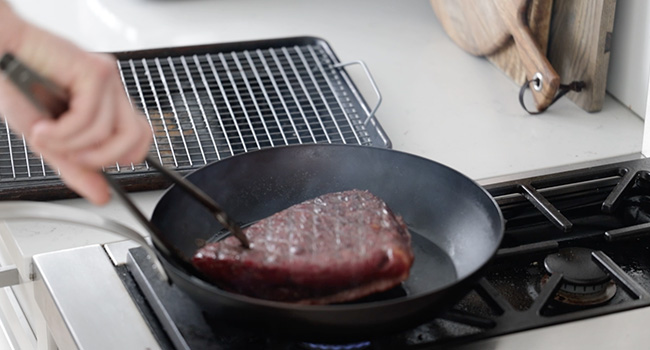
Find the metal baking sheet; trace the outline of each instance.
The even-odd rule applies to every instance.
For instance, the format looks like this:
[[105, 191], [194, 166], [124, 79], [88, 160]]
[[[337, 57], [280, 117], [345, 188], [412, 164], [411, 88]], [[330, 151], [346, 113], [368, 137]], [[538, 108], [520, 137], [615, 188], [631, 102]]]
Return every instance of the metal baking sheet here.
[[[236, 154], [269, 147], [307, 143], [345, 143], [390, 148], [390, 141], [372, 114], [378, 108], [368, 105], [346, 71], [345, 64], [340, 62], [327, 42], [314, 36], [146, 50], [114, 53], [125, 90], [134, 108], [142, 111], [152, 127], [154, 136], [151, 154], [164, 165], [185, 173]], [[47, 166], [40, 155], [31, 152], [22, 136], [13, 134], [5, 122], [0, 129], [0, 199], [21, 199], [48, 200], [75, 196], [61, 182], [57, 171]], [[105, 171], [114, 175], [128, 191], [160, 189], [170, 184], [146, 163], [107, 167]], [[358, 62], [365, 69], [372, 83], [372, 77], [362, 62]]]

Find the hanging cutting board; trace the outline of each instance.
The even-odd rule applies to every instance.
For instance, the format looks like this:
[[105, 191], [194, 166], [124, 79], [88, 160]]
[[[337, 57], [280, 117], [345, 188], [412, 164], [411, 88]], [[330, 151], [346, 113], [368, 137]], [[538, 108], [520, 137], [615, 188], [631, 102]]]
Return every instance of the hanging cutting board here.
[[[532, 35], [539, 47], [541, 53], [546, 54], [548, 49], [549, 36], [551, 20], [551, 16], [553, 8], [553, 0], [532, 0], [528, 8], [527, 21], [529, 27]], [[494, 53], [486, 56], [487, 59], [499, 68], [517, 84], [522, 85], [526, 80], [526, 72], [520, 59], [514, 42], [511, 38], [499, 49]], [[552, 66], [557, 70], [551, 61]], [[558, 72], [561, 78], [563, 76]]]
[[[531, 33], [538, 45], [540, 52], [544, 53], [563, 83], [582, 80], [587, 86], [579, 93], [569, 92], [566, 96], [585, 111], [594, 112], [601, 110], [606, 93], [607, 75], [608, 70], [610, 41], [614, 23], [616, 0], [529, 0], [527, 20]], [[526, 70], [521, 60], [516, 46], [512, 38], [506, 38], [502, 41], [493, 41], [493, 52], [483, 55], [503, 71], [518, 84], [523, 84], [526, 80]], [[430, 0], [446, 31], [457, 43], [465, 41], [477, 34], [466, 34], [476, 29], [446, 26], [457, 14], [447, 14], [439, 10], [441, 5], [449, 6], [444, 0]], [[483, 33], [479, 40], [487, 40], [495, 34], [489, 31], [500, 26], [500, 19], [494, 13], [489, 11], [482, 15], [474, 11], [476, 27]], [[458, 0], [455, 11], [467, 11], [463, 7], [473, 0]], [[473, 54], [478, 54], [476, 48], [472, 49], [459, 44], [464, 49]], [[511, 0], [501, 0], [507, 2]]]
[[611, 34], [613, 30], [616, 4], [616, 0], [554, 0], [548, 52], [548, 59], [562, 78], [563, 82], [580, 80], [586, 82], [586, 88], [579, 93], [569, 92], [566, 96], [585, 111], [596, 112], [601, 110], [606, 93], [607, 76], [609, 63], [609, 51]]
[[560, 80], [558, 75], [535, 40], [528, 25], [528, 13], [530, 2], [526, 0], [430, 0], [433, 8], [443, 27], [452, 40], [469, 53], [480, 56], [486, 56], [496, 53], [513, 39], [520, 60], [526, 74], [526, 80], [534, 80], [531, 90], [538, 110], [543, 111], [551, 104], [560, 84]]

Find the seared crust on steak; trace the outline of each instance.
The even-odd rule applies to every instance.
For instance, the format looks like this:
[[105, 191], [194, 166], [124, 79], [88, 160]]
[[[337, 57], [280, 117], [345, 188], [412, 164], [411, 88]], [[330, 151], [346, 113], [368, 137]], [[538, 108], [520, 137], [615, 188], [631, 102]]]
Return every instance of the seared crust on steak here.
[[198, 250], [193, 259], [193, 265], [210, 280], [223, 289], [262, 299], [309, 304], [325, 304], [349, 301], [392, 288], [407, 279], [414, 259], [411, 247], [411, 238], [407, 228], [401, 217], [394, 215], [384, 202], [367, 191], [352, 190], [328, 194], [300, 203], [262, 220], [243, 230], [249, 240], [251, 249], [244, 249], [233, 236], [219, 242], [209, 244]]

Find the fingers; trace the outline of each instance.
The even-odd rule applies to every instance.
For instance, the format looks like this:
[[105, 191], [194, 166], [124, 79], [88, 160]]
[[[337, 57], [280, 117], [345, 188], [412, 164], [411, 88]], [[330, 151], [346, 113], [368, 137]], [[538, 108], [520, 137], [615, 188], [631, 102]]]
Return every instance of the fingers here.
[[111, 136], [115, 123], [116, 102], [118, 97], [115, 93], [115, 85], [119, 84], [114, 65], [102, 59], [96, 59], [91, 56], [86, 63], [87, 71], [78, 85], [74, 85], [69, 88], [70, 98], [68, 111], [59, 116], [56, 122], [40, 123], [34, 126], [34, 140], [41, 148], [45, 148], [54, 152], [73, 152], [102, 143]]
[[[104, 142], [113, 132], [115, 120], [114, 98], [110, 92], [97, 91], [94, 96], [77, 96], [71, 105], [69, 110], [62, 115], [56, 120], [34, 124], [32, 130], [34, 141], [42, 148], [46, 148], [52, 152], [67, 153], [74, 152]], [[79, 102], [79, 99], [85, 99], [92, 102]]]
[[9, 126], [16, 132], [24, 134], [28, 139], [32, 128], [38, 121], [48, 117], [47, 115], [38, 110], [35, 106], [30, 103], [17, 88], [6, 79], [0, 77], [0, 100], [1, 112], [9, 122]]
[[142, 161], [146, 155], [149, 149], [151, 138], [151, 134], [147, 122], [143, 119], [138, 119], [123, 117], [118, 122], [115, 133], [103, 143], [96, 147], [85, 150], [79, 154], [79, 161], [84, 164], [94, 167], [99, 167], [104, 165], [108, 165], [107, 161], [116, 162], [123, 164]]
[[[68, 152], [66, 147], [60, 147], [61, 152], [47, 148], [48, 143], [34, 142], [33, 149], [43, 154], [47, 162], [60, 170], [62, 179], [68, 187], [94, 204], [101, 205], [107, 203], [110, 199], [110, 192], [107, 184], [100, 172], [102, 166], [113, 165], [117, 162], [122, 164], [142, 161], [148, 152], [152, 138], [149, 124], [144, 117], [133, 111], [126, 97], [116, 99], [112, 97], [113, 107], [101, 112], [111, 111], [109, 117], [112, 121], [110, 131], [98, 142], [89, 142], [90, 147], [81, 148], [75, 152]], [[33, 140], [40, 140], [49, 136], [48, 132], [56, 133], [58, 124], [48, 120], [35, 125], [32, 134]], [[98, 135], [91, 130], [96, 125], [105, 125], [98, 121], [81, 133]], [[101, 130], [99, 134], [104, 134]]]
[[[71, 135], [66, 142], [61, 142], [58, 144], [65, 147], [61, 150], [72, 152], [90, 147], [94, 145], [104, 143], [110, 137], [115, 126], [115, 109], [112, 96], [108, 93], [100, 97], [100, 105], [98, 109], [95, 113], [95, 118], [91, 120], [88, 126], [84, 129], [75, 134]], [[82, 116], [87, 114], [80, 113], [75, 111], [74, 113]]]
[[99, 168], [117, 163], [141, 162], [147, 154], [152, 137], [149, 125], [143, 116], [133, 110], [124, 93], [119, 76], [116, 70], [111, 70], [108, 75], [100, 74], [103, 89], [85, 89], [76, 95], [70, 108], [58, 121], [44, 121], [34, 124], [31, 133], [33, 142], [38, 148], [52, 153], [65, 154], [69, 157], [88, 167]]

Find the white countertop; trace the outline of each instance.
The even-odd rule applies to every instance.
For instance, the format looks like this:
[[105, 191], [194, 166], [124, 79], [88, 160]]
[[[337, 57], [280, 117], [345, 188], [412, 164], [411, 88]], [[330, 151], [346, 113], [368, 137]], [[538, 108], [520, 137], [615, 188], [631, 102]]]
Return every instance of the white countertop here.
[[[342, 61], [362, 60], [367, 63], [385, 99], [376, 115], [396, 149], [426, 157], [448, 165], [476, 180], [640, 153], [643, 135], [643, 120], [608, 95], [601, 112], [590, 114], [583, 111], [567, 99], [561, 100], [542, 115], [530, 116], [521, 109], [517, 99], [519, 87], [486, 60], [469, 55], [452, 43], [437, 21], [428, 0], [320, 1], [280, 0], [273, 1], [253, 0], [61, 0], [55, 1], [9, 0], [18, 11], [33, 22], [62, 35], [90, 50], [110, 52], [141, 49], [308, 35], [324, 38]], [[116, 236], [103, 234], [92, 235], [62, 226], [45, 226], [11, 223], [11, 228], [18, 244], [27, 257], [43, 252], [120, 239]], [[57, 201], [63, 204], [89, 209], [137, 227], [135, 220], [116, 202], [102, 208], [89, 207], [83, 199]], [[162, 191], [154, 191], [132, 195], [146, 214], [150, 214]], [[536, 343], [535, 333], [543, 340], [547, 331], [522, 333], [503, 339], [512, 339], [511, 349], [522, 341], [532, 349]], [[361, 71], [353, 68], [349, 71], [371, 105], [375, 101]], [[497, 348], [496, 342], [484, 348]]]
[[[542, 115], [532, 116], [523, 111], [517, 100], [519, 87], [487, 60], [469, 55], [456, 46], [447, 36], [438, 22], [428, 0], [321, 1], [277, 0], [272, 2], [260, 0], [59, 0], [53, 3], [34, 0], [9, 0], [17, 11], [30, 20], [75, 42], [88, 50], [108, 52], [308, 35], [324, 38], [342, 61], [362, 60], [367, 63], [383, 95], [383, 102], [377, 113], [377, 118], [391, 140], [395, 149], [423, 156], [445, 164], [477, 180], [639, 153], [642, 145], [643, 120], [609, 95], [606, 99], [602, 112], [586, 113], [567, 99], [560, 100]], [[350, 68], [350, 73], [370, 105], [376, 101], [360, 69]], [[83, 200], [63, 201], [78, 206], [86, 206]], [[97, 210], [113, 215], [122, 209]], [[148, 199], [157, 194], [144, 194]]]
[[[519, 105], [517, 98], [519, 87], [485, 59], [471, 56], [460, 49], [447, 37], [436, 18], [428, 0], [322, 1], [279, 0], [271, 2], [260, 0], [199, 0], [185, 1], [163, 0], [61, 0], [48, 2], [36, 0], [9, 0], [26, 17], [93, 51], [117, 51], [306, 35], [321, 37], [327, 41], [342, 61], [362, 60], [367, 63], [384, 97], [377, 116], [396, 149], [424, 156], [448, 165], [476, 179], [612, 157], [641, 151], [643, 120], [609, 96], [601, 112], [590, 114], [583, 111], [567, 99], [560, 101], [543, 115], [528, 116]], [[351, 73], [362, 90], [366, 79], [352, 67]], [[374, 95], [368, 90], [366, 97], [371, 105], [374, 101]]]

